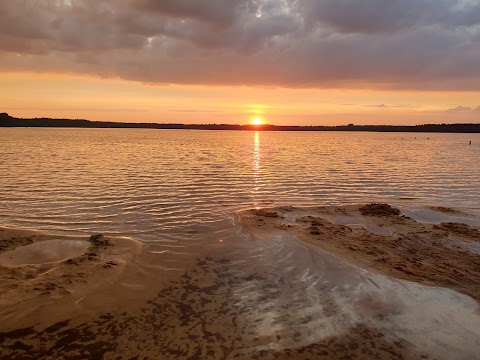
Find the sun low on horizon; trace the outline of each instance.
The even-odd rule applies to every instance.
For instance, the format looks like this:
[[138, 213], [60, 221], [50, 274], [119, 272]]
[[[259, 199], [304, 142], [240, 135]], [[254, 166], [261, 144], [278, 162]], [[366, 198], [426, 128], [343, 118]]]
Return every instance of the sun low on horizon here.
[[260, 126], [258, 125], [263, 125], [265, 124], [264, 120], [260, 117], [256, 117], [252, 119], [251, 124], [253, 125]]

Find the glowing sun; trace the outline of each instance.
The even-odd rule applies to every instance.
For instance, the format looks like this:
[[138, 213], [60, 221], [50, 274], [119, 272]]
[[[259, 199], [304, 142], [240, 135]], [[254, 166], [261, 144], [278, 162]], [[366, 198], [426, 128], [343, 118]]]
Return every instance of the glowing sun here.
[[257, 117], [258, 118], [254, 118], [252, 122], [253, 125], [262, 125], [263, 123], [262, 119]]

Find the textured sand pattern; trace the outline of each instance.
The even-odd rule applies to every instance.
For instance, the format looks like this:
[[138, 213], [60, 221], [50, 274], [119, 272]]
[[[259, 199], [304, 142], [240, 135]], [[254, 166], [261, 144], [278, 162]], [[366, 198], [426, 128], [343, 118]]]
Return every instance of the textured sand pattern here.
[[[131, 259], [140, 254], [142, 244], [128, 239], [110, 239], [101, 235], [95, 235], [85, 239], [74, 239], [67, 237], [55, 236], [27, 231], [0, 229], [0, 263], [0, 328], [19, 326], [23, 323], [34, 321], [27, 309], [41, 309], [52, 303], [52, 299], [60, 300], [73, 294], [78, 298], [89, 293], [95, 292], [98, 287], [109, 284], [119, 277]], [[54, 315], [58, 310], [54, 305], [49, 313]], [[42, 321], [42, 315], [39, 315], [38, 322]], [[61, 260], [55, 260], [59, 255]], [[28, 263], [33, 259], [33, 263]]]
[[[255, 277], [239, 277], [230, 272], [230, 260], [207, 258], [199, 260], [196, 266], [164, 289], [155, 297], [136, 311], [120, 313], [112, 312], [87, 323], [60, 322], [40, 331], [33, 328], [26, 328], [0, 334], [1, 355], [2, 359], [158, 359], [331, 359], [363, 359], [367, 357], [381, 359], [415, 359], [421, 356], [409, 350], [409, 343], [391, 340], [377, 329], [360, 324], [341, 334], [328, 337], [312, 344], [302, 345], [304, 333], [301, 323], [307, 323], [313, 319], [299, 317], [297, 326], [274, 337], [260, 335], [248, 315], [248, 308], [271, 298], [279, 296], [280, 287], [273, 282], [258, 278], [263, 285], [260, 298], [236, 304], [233, 289]], [[288, 349], [277, 349], [271, 345], [283, 340], [290, 345]], [[336, 309], [327, 307], [323, 316], [327, 317]], [[281, 283], [281, 275], [275, 279]], [[291, 311], [297, 311], [293, 305]]]
[[[387, 275], [422, 283], [455, 289], [480, 301], [480, 254], [463, 243], [480, 244], [480, 230], [472, 226], [456, 223], [446, 223], [436, 224], [422, 223], [400, 214], [398, 210], [385, 204], [370, 204], [363, 206], [321, 207], [304, 209], [288, 207], [260, 210], [250, 210], [243, 213], [243, 223], [255, 231], [267, 231], [272, 228], [284, 230], [295, 234], [305, 241], [363, 266], [372, 267]], [[329, 220], [337, 218], [351, 218], [352, 222], [362, 217], [362, 222], [378, 229], [380, 233], [375, 233], [363, 227], [338, 224]]]

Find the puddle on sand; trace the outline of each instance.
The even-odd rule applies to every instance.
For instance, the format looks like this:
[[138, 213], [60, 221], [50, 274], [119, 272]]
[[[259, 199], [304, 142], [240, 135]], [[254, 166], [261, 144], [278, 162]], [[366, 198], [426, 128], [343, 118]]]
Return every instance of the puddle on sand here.
[[20, 246], [12, 250], [0, 254], [0, 266], [10, 266], [33, 265], [52, 263], [62, 261], [72, 257], [81, 256], [91, 244], [87, 241], [79, 240], [46, 240], [23, 246]]
[[[468, 208], [455, 208], [457, 209], [439, 207], [427, 206], [423, 207], [403, 205], [399, 207], [403, 214], [413, 218], [418, 221], [431, 223], [454, 222], [462, 223], [474, 226], [480, 226], [480, 212], [478, 209]], [[441, 209], [450, 210], [446, 212], [442, 212]]]

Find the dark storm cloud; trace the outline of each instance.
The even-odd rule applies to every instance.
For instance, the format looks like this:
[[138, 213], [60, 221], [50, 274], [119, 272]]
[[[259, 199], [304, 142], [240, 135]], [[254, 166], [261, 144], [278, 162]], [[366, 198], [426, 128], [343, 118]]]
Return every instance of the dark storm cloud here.
[[82, 73], [156, 83], [220, 84], [301, 87], [355, 87], [469, 90], [478, 90], [480, 86], [480, 0], [314, 0], [20, 0], [16, 1], [0, 1], [0, 65], [2, 70], [26, 70]]
[[388, 32], [411, 25], [418, 21], [422, 16], [424, 3], [420, 1], [404, 0], [399, 1], [393, 0], [372, 0], [362, 1], [360, 6], [358, 1], [352, 0], [326, 0], [322, 1], [310, 0], [305, 0], [301, 2], [307, 21], [313, 23], [325, 23], [340, 32], [347, 33], [363, 33]]
[[132, 5], [139, 9], [150, 10], [168, 16], [198, 20], [213, 24], [220, 24], [225, 26], [233, 22], [238, 14], [238, 11], [248, 5], [248, 1], [243, 0], [162, 0], [140, 0], [132, 3]]
[[316, 22], [325, 23], [343, 33], [381, 33], [398, 31], [413, 26], [442, 26], [449, 27], [478, 25], [480, 18], [480, 4], [475, 0], [470, 1], [436, 0], [364, 0], [360, 2], [356, 0], [304, 0], [300, 3], [309, 22]]

